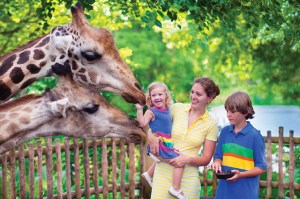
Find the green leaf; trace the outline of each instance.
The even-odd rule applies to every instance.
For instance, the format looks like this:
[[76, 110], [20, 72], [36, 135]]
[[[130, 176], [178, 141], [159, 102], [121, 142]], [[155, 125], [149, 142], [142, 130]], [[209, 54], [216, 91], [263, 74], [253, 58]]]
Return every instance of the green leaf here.
[[146, 16], [142, 16], [141, 19], [144, 23], [149, 23], [149, 18]]
[[155, 20], [155, 25], [161, 28], [162, 28], [162, 24], [161, 21], [157, 20]]

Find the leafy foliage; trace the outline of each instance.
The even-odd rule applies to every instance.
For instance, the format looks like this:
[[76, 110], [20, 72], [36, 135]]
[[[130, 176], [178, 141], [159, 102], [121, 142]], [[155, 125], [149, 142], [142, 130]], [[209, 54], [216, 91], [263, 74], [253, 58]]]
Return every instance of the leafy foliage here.
[[[193, 77], [202, 75], [211, 77], [221, 86], [221, 96], [216, 99], [215, 104], [221, 104], [230, 93], [237, 90], [245, 90], [250, 93], [255, 104], [298, 104], [300, 95], [299, 90], [299, 41], [300, 29], [298, 25], [300, 20], [299, 10], [300, 2], [293, 0], [235, 1], [212, 0], [206, 1], [182, 0], [161, 1], [129, 0], [124, 1], [112, 0], [89, 0], [82, 3], [90, 23], [95, 26], [108, 27], [114, 33], [117, 44], [123, 57], [129, 64], [144, 88], [152, 81], [165, 81], [173, 92], [176, 101], [188, 101], [188, 93]], [[3, 54], [49, 31], [55, 26], [70, 22], [70, 6], [76, 2], [69, 0], [40, 1], [32, 0], [18, 2], [6, 1], [1, 2], [0, 25], [1, 29], [0, 40], [0, 52]], [[110, 94], [105, 94], [110, 100], [115, 101], [118, 106], [128, 110], [134, 115], [134, 108]], [[34, 84], [33, 90], [41, 89]], [[51, 84], [55, 84], [55, 80]]]

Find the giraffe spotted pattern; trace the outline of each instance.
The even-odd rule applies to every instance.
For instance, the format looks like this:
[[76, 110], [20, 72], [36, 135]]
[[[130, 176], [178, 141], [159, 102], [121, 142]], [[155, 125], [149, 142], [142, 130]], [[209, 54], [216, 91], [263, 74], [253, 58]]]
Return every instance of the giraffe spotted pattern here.
[[11, 95], [12, 93], [10, 88], [1, 80], [0, 81], [0, 100], [4, 100], [8, 98], [7, 97]]
[[12, 69], [10, 74], [9, 77], [10, 77], [12, 82], [16, 84], [20, 83], [24, 78], [25, 76], [21, 68], [17, 67], [16, 67]]
[[21, 52], [19, 55], [19, 61], [18, 59], [17, 64], [23, 64], [29, 61], [30, 51], [23, 51], [25, 52]]
[[12, 55], [2, 62], [1, 66], [0, 67], [0, 76], [4, 75], [13, 65], [14, 60], [18, 57], [14, 54], [15, 55]]
[[[38, 67], [38, 66], [34, 64], [30, 64], [25, 67], [31, 72], [29, 73], [35, 74], [40, 73], [38, 72], [42, 69]], [[40, 66], [42, 67], [41, 64]]]

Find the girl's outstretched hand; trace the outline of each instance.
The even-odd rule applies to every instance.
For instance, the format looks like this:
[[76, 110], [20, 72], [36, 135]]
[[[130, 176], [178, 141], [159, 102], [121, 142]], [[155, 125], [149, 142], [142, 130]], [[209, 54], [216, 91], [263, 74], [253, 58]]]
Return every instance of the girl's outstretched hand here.
[[136, 109], [139, 110], [143, 110], [143, 106], [137, 103], [138, 104], [135, 104]]

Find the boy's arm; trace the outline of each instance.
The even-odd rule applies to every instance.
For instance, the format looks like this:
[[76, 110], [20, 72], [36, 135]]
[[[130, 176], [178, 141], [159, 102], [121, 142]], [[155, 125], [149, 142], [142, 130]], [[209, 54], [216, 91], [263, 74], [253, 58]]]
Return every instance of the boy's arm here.
[[229, 181], [235, 181], [240, 178], [245, 178], [254, 177], [260, 175], [265, 172], [265, 170], [258, 167], [254, 167], [253, 169], [247, 171], [241, 172], [237, 170], [231, 170], [231, 171], [236, 174], [232, 177], [227, 179]]
[[254, 167], [253, 169], [243, 172], [242, 171], [240, 177], [245, 178], [250, 177], [254, 177], [260, 175], [266, 171], [258, 167]]

